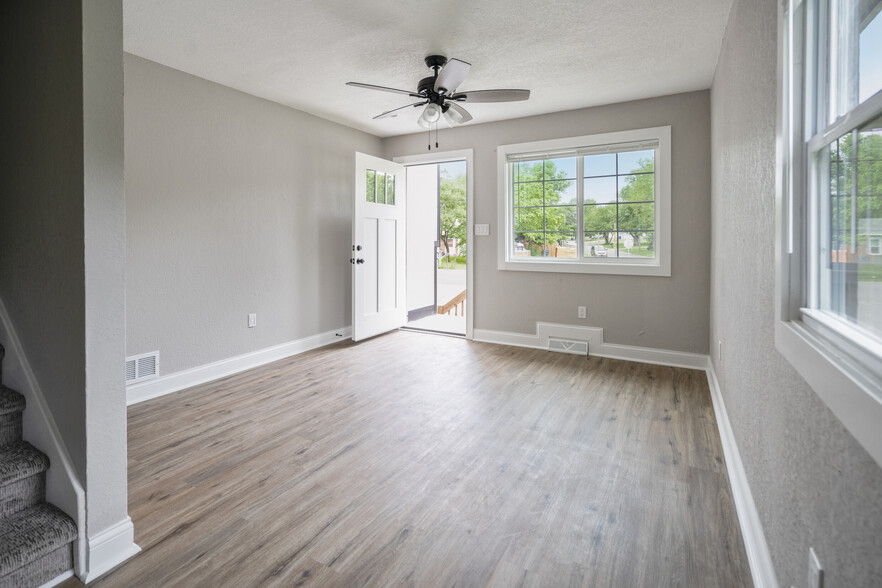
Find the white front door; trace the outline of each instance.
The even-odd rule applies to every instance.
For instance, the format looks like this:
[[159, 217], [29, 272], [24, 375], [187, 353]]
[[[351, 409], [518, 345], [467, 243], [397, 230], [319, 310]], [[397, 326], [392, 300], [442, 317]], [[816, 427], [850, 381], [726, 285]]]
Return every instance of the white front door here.
[[352, 340], [357, 341], [398, 328], [406, 323], [405, 239], [406, 219], [405, 211], [406, 201], [405, 166], [393, 162], [356, 152], [352, 258], [353, 288]]

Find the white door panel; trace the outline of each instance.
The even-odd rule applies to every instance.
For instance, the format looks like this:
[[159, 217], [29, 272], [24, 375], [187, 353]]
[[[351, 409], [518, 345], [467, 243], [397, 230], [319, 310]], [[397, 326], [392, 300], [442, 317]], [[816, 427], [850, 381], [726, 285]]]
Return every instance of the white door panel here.
[[352, 260], [353, 282], [353, 340], [358, 341], [402, 326], [406, 323], [405, 278], [405, 211], [406, 201], [405, 166], [357, 152], [354, 203]]

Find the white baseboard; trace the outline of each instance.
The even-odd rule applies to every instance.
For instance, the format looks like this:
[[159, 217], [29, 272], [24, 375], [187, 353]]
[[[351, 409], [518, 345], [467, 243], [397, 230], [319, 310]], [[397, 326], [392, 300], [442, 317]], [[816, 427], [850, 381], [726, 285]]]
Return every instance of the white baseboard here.
[[72, 570], [68, 570], [49, 581], [39, 586], [39, 588], [52, 588], [73, 577], [75, 572]]
[[126, 390], [128, 406], [234, 374], [346, 339], [351, 338], [351, 328], [349, 326], [308, 337], [185, 370], [177, 372], [128, 386]]
[[724, 454], [734, 502], [754, 583], [757, 588], [779, 588], [767, 543], [763, 531], [759, 515], [750, 488], [731, 425], [727, 414], [718, 380], [711, 359], [706, 357], [706, 366], [708, 383]]
[[585, 341], [589, 341], [589, 355], [594, 356], [679, 367], [704, 370], [707, 362], [708, 355], [685, 352], [607, 343], [603, 342], [603, 328], [589, 327], [538, 322], [536, 335], [481, 329], [474, 329], [474, 340], [478, 341], [538, 349], [548, 350], [548, 339], [552, 336]]
[[28, 361], [4, 303], [0, 299], [0, 337], [6, 349], [3, 373], [4, 385], [22, 394], [26, 400], [26, 408], [23, 414], [23, 438], [49, 457], [50, 466], [46, 474], [46, 500], [59, 508], [71, 517], [77, 525], [77, 539], [74, 552], [74, 565], [77, 572], [84, 568], [86, 558], [85, 547], [86, 529], [85, 502], [85, 492], [63, 439], [37, 379]]
[[142, 550], [134, 541], [134, 529], [131, 518], [127, 517], [93, 537], [89, 538], [89, 570], [81, 575], [82, 582], [88, 583], [105, 574]]

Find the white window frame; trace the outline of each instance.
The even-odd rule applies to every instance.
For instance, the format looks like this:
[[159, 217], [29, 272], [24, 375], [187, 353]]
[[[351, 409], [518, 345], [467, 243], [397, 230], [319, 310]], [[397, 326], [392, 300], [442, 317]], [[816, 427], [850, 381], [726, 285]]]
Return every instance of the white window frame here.
[[775, 343], [777, 348], [878, 464], [882, 464], [882, 348], [877, 340], [820, 310], [816, 286], [818, 275], [812, 252], [817, 250], [819, 220], [817, 163], [811, 154], [848, 130], [861, 125], [882, 108], [882, 93], [877, 94], [829, 125], [824, 123], [825, 132], [809, 136], [819, 119], [817, 112], [826, 113], [824, 99], [816, 89], [827, 76], [826, 55], [822, 48], [827, 38], [822, 26], [817, 32], [807, 25], [815, 20], [815, 10], [824, 10], [827, 0], [787, 0], [779, 4], [778, 17], [778, 89], [776, 219], [776, 246], [777, 250]]
[[[499, 146], [497, 150], [498, 170], [498, 269], [502, 270], [655, 276], [669, 277], [671, 273], [671, 126], [657, 127]], [[615, 144], [657, 141], [655, 168], [656, 195], [655, 208], [656, 254], [654, 258], [597, 258], [593, 257], [569, 259], [522, 258], [513, 256], [513, 199], [509, 191], [511, 183], [509, 155], [549, 153], [586, 148], [609, 147], [611, 152], [615, 152]], [[580, 208], [578, 232], [581, 236], [583, 178], [579, 177], [577, 181]]]

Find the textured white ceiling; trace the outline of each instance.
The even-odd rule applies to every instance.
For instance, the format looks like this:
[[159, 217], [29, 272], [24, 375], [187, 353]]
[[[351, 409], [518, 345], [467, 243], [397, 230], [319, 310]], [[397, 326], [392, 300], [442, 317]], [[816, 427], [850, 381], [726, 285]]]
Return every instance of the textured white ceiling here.
[[459, 91], [501, 88], [524, 88], [532, 90], [529, 102], [464, 105], [474, 116], [473, 124], [709, 88], [732, 0], [446, 0], [433, 2], [408, 0], [124, 0], [124, 50], [158, 63], [382, 137], [419, 132], [416, 122], [420, 109], [406, 110], [396, 118], [371, 121], [373, 116], [414, 100], [405, 96], [344, 86], [349, 80], [415, 91], [418, 80], [431, 74], [422, 60], [426, 55], [439, 54], [471, 62], [473, 68]]

